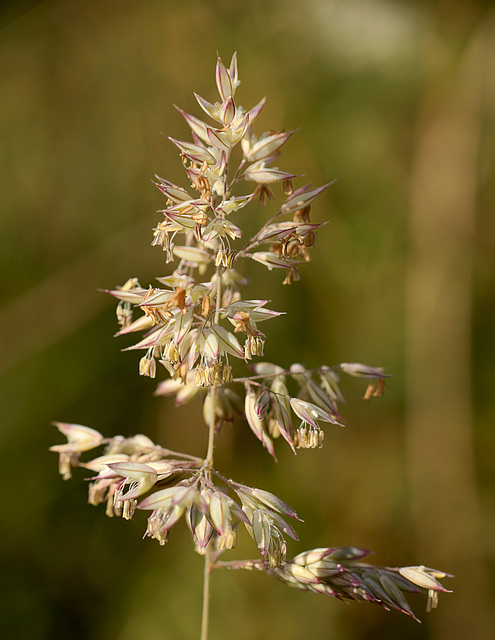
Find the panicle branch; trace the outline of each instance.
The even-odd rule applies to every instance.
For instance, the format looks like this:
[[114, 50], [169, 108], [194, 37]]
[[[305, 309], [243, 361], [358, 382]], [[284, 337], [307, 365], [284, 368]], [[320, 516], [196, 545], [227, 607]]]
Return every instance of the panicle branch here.
[[319, 593], [344, 600], [363, 601], [377, 604], [388, 610], [393, 609], [406, 614], [418, 621], [406, 600], [405, 593], [426, 590], [428, 597], [427, 611], [437, 606], [439, 592], [450, 592], [442, 586], [438, 579], [453, 576], [441, 571], [422, 566], [393, 568], [389, 567], [378, 567], [360, 561], [371, 552], [355, 547], [345, 548], [323, 548], [313, 549], [299, 554], [291, 560], [269, 571], [287, 585], [301, 590]]

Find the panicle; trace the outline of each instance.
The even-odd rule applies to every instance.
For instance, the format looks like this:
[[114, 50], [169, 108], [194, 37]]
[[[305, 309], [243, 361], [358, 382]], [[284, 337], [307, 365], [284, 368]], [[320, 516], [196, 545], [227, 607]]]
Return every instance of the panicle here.
[[[191, 131], [192, 142], [169, 137], [179, 151], [190, 187], [183, 187], [157, 176], [155, 183], [166, 199], [163, 218], [155, 227], [152, 244], [164, 248], [167, 263], [176, 263], [173, 275], [158, 280], [167, 287], [143, 289], [135, 277], [109, 293], [118, 299], [119, 335], [145, 330], [146, 336], [129, 349], [141, 349], [145, 351], [139, 362], [139, 375], [155, 378], [158, 374], [157, 365], [162, 364], [173, 380], [191, 379], [198, 387], [209, 387], [216, 383], [225, 384], [231, 379], [229, 357], [247, 361], [264, 355], [265, 337], [255, 326], [258, 321], [278, 316], [276, 312], [263, 315], [256, 307], [246, 312], [240, 307], [233, 313], [228, 302], [242, 302], [240, 287], [242, 280], [236, 276], [235, 268], [240, 258], [249, 258], [269, 269], [285, 269], [285, 284], [298, 279], [298, 265], [309, 260], [308, 248], [314, 244], [316, 231], [322, 225], [309, 222], [309, 208], [328, 185], [311, 189], [309, 184], [297, 190], [291, 187], [295, 174], [272, 166], [273, 160], [281, 155], [282, 148], [295, 131], [271, 131], [256, 135], [252, 127], [266, 100], [247, 110], [238, 103], [236, 92], [240, 84], [236, 54], [228, 67], [219, 56], [214, 76], [220, 100], [212, 103], [196, 95], [200, 107], [209, 118], [205, 121], [176, 107]], [[231, 218], [258, 197], [276, 197], [269, 187], [281, 183], [286, 197], [278, 212], [294, 219], [286, 222], [266, 221], [244, 248], [234, 246], [242, 239], [243, 231]], [[235, 324], [234, 334], [243, 330], [247, 334], [243, 346], [224, 324], [226, 318]], [[251, 193], [233, 194], [242, 181], [245, 186], [254, 183]], [[144, 315], [133, 321], [133, 307]], [[233, 158], [237, 145], [240, 149], [240, 161]], [[243, 326], [242, 313], [252, 316]], [[269, 243], [269, 250], [258, 250], [263, 243]], [[229, 167], [233, 178], [227, 178]]]
[[[436, 606], [439, 592], [447, 590], [438, 582], [449, 574], [422, 566], [396, 568], [374, 567], [361, 561], [369, 553], [356, 547], [312, 549], [287, 560], [287, 538], [299, 539], [289, 520], [300, 520], [295, 511], [275, 494], [223, 478], [213, 466], [213, 439], [223, 427], [240, 417], [276, 461], [274, 441], [281, 437], [292, 450], [322, 448], [325, 435], [322, 425], [344, 426], [338, 408], [343, 402], [339, 373], [367, 380], [364, 400], [383, 395], [386, 377], [383, 369], [353, 362], [308, 369], [298, 362], [285, 369], [271, 362], [258, 362], [268, 348], [259, 324], [282, 314], [267, 307], [269, 300], [244, 298], [242, 288], [248, 281], [239, 270], [246, 258], [270, 271], [281, 271], [284, 285], [299, 281], [299, 267], [311, 261], [311, 251], [322, 223], [312, 220], [312, 206], [330, 185], [294, 187], [297, 174], [279, 167], [282, 151], [295, 131], [255, 132], [255, 122], [264, 105], [264, 98], [249, 110], [238, 103], [239, 74], [235, 53], [227, 67], [218, 55], [214, 74], [218, 100], [211, 102], [195, 94], [202, 118], [177, 108], [191, 132], [191, 141], [170, 137], [186, 173], [183, 187], [156, 175], [154, 183], [166, 200], [153, 230], [152, 245], [162, 248], [169, 273], [156, 278], [158, 286], [142, 287], [136, 277], [107, 292], [117, 300], [118, 337], [138, 333], [142, 336], [124, 351], [140, 351], [139, 375], [152, 378], [166, 376], [159, 384], [155, 395], [174, 396], [177, 407], [201, 397], [204, 421], [210, 432], [206, 459], [161, 448], [144, 435], [106, 439], [96, 430], [72, 423], [54, 423], [68, 441], [50, 448], [60, 454], [59, 469], [64, 479], [70, 478], [72, 466], [90, 470], [89, 501], [92, 505], [105, 504], [107, 515], [132, 519], [136, 511], [149, 511], [145, 535], [165, 545], [172, 529], [182, 518], [190, 530], [197, 553], [207, 555], [213, 567], [222, 551], [236, 547], [239, 524], [245, 525], [263, 559], [243, 563], [244, 568], [260, 567], [292, 587], [345, 599], [367, 601], [414, 616], [403, 592], [427, 590], [429, 609]], [[250, 239], [244, 237], [249, 209], [257, 205], [273, 209]], [[233, 374], [240, 361], [250, 366], [253, 375], [236, 379]], [[82, 463], [80, 455], [106, 444], [104, 453]]]

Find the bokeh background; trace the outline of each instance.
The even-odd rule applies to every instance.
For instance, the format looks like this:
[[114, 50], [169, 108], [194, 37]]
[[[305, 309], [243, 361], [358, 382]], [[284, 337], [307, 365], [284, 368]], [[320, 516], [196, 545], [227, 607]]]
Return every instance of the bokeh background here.
[[[203, 563], [180, 524], [165, 547], [141, 538], [146, 521], [123, 522], [86, 505], [87, 483], [80, 472], [68, 483], [58, 477], [56, 456], [47, 449], [60, 438], [51, 421], [79, 422], [107, 435], [145, 433], [172, 448], [203, 456], [207, 440], [198, 404], [175, 410], [172, 400], [152, 397], [156, 382], [137, 377], [138, 354], [119, 351], [131, 341], [111, 339], [116, 328], [113, 300], [99, 292], [137, 276], [144, 285], [167, 272], [162, 253], [149, 242], [164, 197], [150, 184], [154, 173], [185, 185], [178, 155], [163, 133], [185, 139], [189, 131], [172, 103], [200, 116], [192, 91], [213, 100], [216, 51], [227, 60], [237, 50], [242, 84], [237, 95], [245, 108], [268, 96], [256, 131], [302, 128], [286, 147], [280, 167], [307, 175], [314, 185], [337, 180], [314, 208], [314, 219], [331, 222], [320, 231], [313, 262], [303, 268], [301, 283], [282, 288], [280, 274], [255, 268], [249, 295], [272, 300], [272, 307], [289, 313], [268, 327], [266, 358], [286, 366], [297, 360], [309, 366], [357, 361], [384, 367], [394, 374], [383, 399], [362, 403], [363, 384], [345, 379], [347, 429], [328, 428], [324, 450], [302, 451], [296, 458], [279, 443], [277, 466], [242, 423], [222, 431], [216, 461], [227, 476], [274, 491], [288, 501], [306, 521], [290, 554], [318, 546], [356, 545], [374, 550], [373, 562], [395, 566], [421, 563], [455, 573], [454, 593], [440, 598], [439, 610], [425, 614], [423, 597], [411, 600], [423, 623], [364, 604], [350, 604], [290, 590], [261, 574], [218, 572], [213, 575], [211, 638], [367, 640], [376, 639], [482, 640], [494, 638], [495, 440], [494, 370], [495, 8], [492, 2], [452, 0], [292, 0], [47, 1], [2, 3], [0, 14], [0, 258], [2, 281], [0, 320], [1, 467], [2, 471], [0, 633], [5, 639], [185, 640], [199, 636]], [[246, 534], [232, 557], [257, 557]], [[269, 211], [252, 209], [259, 222]]]

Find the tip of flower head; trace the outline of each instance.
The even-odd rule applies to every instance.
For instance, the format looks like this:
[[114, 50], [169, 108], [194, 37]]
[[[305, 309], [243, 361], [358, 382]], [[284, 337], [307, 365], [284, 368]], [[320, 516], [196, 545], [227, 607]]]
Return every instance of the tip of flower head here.
[[385, 373], [383, 367], [372, 367], [359, 363], [340, 363], [340, 369], [349, 375], [354, 377], [375, 378], [381, 378], [394, 377], [390, 374]]
[[420, 565], [420, 566], [399, 567], [399, 574], [414, 584], [430, 591], [436, 591], [448, 593], [453, 592], [445, 588], [442, 584], [438, 582], [437, 578], [453, 577], [453, 576], [444, 572]]
[[312, 204], [316, 198], [335, 182], [335, 180], [320, 187], [311, 189], [311, 184], [308, 184], [298, 189], [291, 194], [289, 196], [284, 204], [283, 204], [281, 209], [283, 213], [293, 213]]
[[83, 452], [94, 448], [101, 444], [103, 437], [98, 431], [82, 425], [70, 423], [54, 422], [52, 424], [57, 427], [60, 432], [67, 437], [68, 443], [63, 445], [55, 445], [49, 448], [51, 451], [60, 452]]

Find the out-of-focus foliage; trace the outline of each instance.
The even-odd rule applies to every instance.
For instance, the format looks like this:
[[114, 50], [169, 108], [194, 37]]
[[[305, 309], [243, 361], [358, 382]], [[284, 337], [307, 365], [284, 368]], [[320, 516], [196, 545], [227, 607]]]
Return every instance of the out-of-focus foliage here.
[[[217, 572], [213, 580], [211, 637], [362, 640], [374, 638], [455, 639], [493, 637], [494, 438], [494, 213], [495, 16], [490, 2], [429, 2], [367, 0], [130, 2], [132, 1], [10, 3], [0, 13], [0, 255], [3, 290], [0, 326], [1, 465], [6, 489], [2, 511], [2, 637], [20, 639], [195, 638], [199, 629], [202, 561], [177, 534], [164, 549], [140, 538], [141, 526], [106, 517], [86, 504], [83, 477], [62, 484], [49, 446], [58, 438], [50, 421], [76, 421], [112, 435], [143, 432], [173, 448], [204, 456], [206, 439], [197, 405], [174, 410], [168, 400], [153, 398], [154, 382], [137, 378], [137, 354], [119, 352], [128, 343], [111, 340], [116, 327], [113, 302], [96, 290], [122, 284], [131, 273], [147, 283], [165, 266], [159, 249], [149, 247], [162, 197], [150, 182], [155, 172], [177, 182], [183, 178], [176, 150], [160, 132], [184, 138], [188, 129], [171, 103], [196, 113], [193, 88], [208, 99], [217, 49], [227, 59], [237, 49], [243, 83], [239, 90], [246, 105], [268, 96], [258, 130], [302, 128], [286, 146], [283, 169], [311, 175], [315, 185], [338, 179], [314, 209], [315, 221], [330, 220], [299, 283], [281, 289], [277, 272], [262, 278], [272, 308], [289, 312], [271, 339], [268, 358], [286, 365], [366, 361], [395, 373], [384, 398], [368, 406], [349, 384], [346, 429], [328, 432], [324, 450], [282, 453], [277, 467], [257, 447], [250, 432], [237, 424], [221, 433], [216, 459], [219, 469], [284, 496], [307, 523], [300, 530], [302, 548], [351, 544], [375, 550], [378, 564], [405, 565], [422, 561], [455, 574], [454, 595], [441, 599], [439, 610], [427, 616], [415, 607], [423, 626], [394, 614], [291, 591], [261, 575]], [[424, 442], [424, 475], [432, 478], [431, 499], [422, 485], [417, 415], [430, 415], [438, 408], [432, 438]], [[465, 194], [458, 216], [447, 205], [450, 193]], [[256, 555], [250, 539], [239, 544], [239, 558]], [[441, 397], [423, 395], [440, 380]]]

